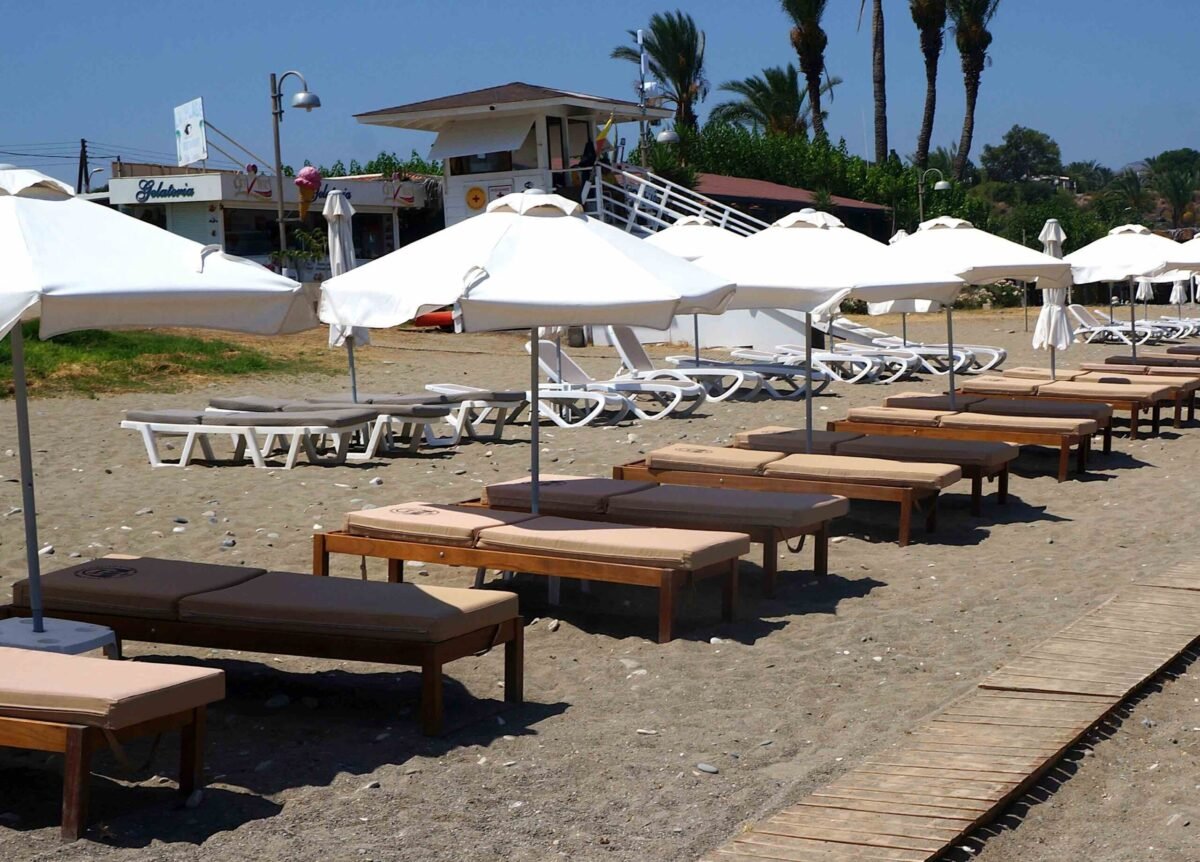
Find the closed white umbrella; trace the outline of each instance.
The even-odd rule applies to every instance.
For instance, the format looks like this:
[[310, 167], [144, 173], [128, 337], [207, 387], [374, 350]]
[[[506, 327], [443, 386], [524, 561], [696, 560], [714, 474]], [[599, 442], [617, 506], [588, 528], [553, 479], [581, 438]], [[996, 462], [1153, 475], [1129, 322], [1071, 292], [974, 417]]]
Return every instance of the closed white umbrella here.
[[1179, 318], [1183, 319], [1182, 310], [1182, 305], [1188, 301], [1188, 292], [1187, 290], [1188, 280], [1176, 280], [1173, 285], [1171, 293], [1168, 301], [1172, 304], [1177, 304]]
[[[1053, 218], [1048, 218], [1045, 223], [1038, 237], [1043, 246], [1043, 253], [1056, 259], [1062, 259], [1064, 254], [1063, 245], [1067, 237], [1059, 221]], [[1067, 302], [1071, 302], [1071, 286], [1067, 287]]]
[[[537, 326], [622, 324], [665, 329], [677, 313], [720, 313], [735, 292], [732, 282], [706, 272], [630, 234], [587, 216], [578, 204], [560, 196], [536, 191], [508, 195], [490, 204], [486, 212], [323, 284], [320, 318], [325, 322], [351, 326], [389, 327], [402, 324], [423, 311], [454, 304], [458, 324], [465, 332], [529, 328], [532, 347], [530, 362], [532, 507], [537, 511], [539, 455]], [[452, 262], [440, 258], [441, 253], [450, 253]], [[419, 268], [408, 272], [405, 261]]]
[[[317, 325], [312, 306], [298, 284], [249, 261], [223, 254], [217, 246], [205, 246], [94, 203], [75, 197], [68, 186], [35, 171], [0, 166], [0, 337], [11, 332], [14, 388], [33, 630], [42, 634], [36, 644], [55, 649], [44, 641], [58, 639], [60, 648], [71, 641], [75, 624], [43, 620], [37, 530], [22, 337], [20, 317], [40, 317], [42, 338], [80, 329], [183, 326], [263, 334], [295, 332]], [[6, 636], [24, 622], [13, 619]]]
[[[1051, 374], [1055, 379], [1056, 351], [1069, 349], [1072, 338], [1070, 322], [1066, 314], [1065, 303], [1071, 302], [1071, 290], [1069, 286], [1064, 292], [1061, 288], [1043, 289], [1043, 305], [1036, 324], [1032, 346], [1036, 349], [1048, 349], [1050, 354]], [[1063, 244], [1067, 237], [1058, 219], [1049, 218], [1045, 223], [1038, 237], [1043, 246], [1043, 253], [1057, 259], [1063, 258]]]
[[[356, 212], [342, 189], [333, 189], [327, 197], [323, 211], [328, 231], [328, 248], [332, 277], [344, 274], [357, 266], [353, 240], [352, 219]], [[354, 350], [356, 346], [365, 346], [370, 343], [369, 332], [365, 327], [346, 327], [331, 324], [329, 331], [329, 347], [346, 347], [350, 375], [352, 400], [357, 404], [357, 386]]]

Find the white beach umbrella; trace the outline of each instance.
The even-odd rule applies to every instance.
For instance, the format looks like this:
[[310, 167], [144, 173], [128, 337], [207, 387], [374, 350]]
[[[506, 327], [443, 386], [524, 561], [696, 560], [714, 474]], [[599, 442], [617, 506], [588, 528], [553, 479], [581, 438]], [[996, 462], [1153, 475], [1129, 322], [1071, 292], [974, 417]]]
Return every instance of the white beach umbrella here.
[[[624, 324], [666, 329], [677, 313], [720, 313], [735, 292], [732, 281], [708, 273], [630, 234], [585, 215], [580, 205], [561, 196], [536, 192], [509, 194], [489, 205], [486, 212], [323, 284], [320, 319], [328, 323], [382, 327], [398, 326], [425, 310], [454, 304], [457, 324], [464, 332], [529, 328], [532, 345], [530, 364], [532, 506], [537, 510], [539, 443], [537, 400], [538, 383], [537, 326]], [[408, 273], [403, 261], [412, 261], [420, 270]]]
[[205, 246], [76, 196], [67, 185], [37, 172], [0, 166], [0, 337], [10, 332], [31, 605], [35, 632], [43, 630], [42, 609], [32, 463], [30, 445], [21, 317], [39, 317], [42, 338], [81, 329], [183, 326], [263, 334], [297, 332], [317, 325], [312, 303], [305, 298], [300, 285], [249, 261], [223, 254], [217, 246]]
[[1187, 288], [1189, 280], [1175, 280], [1168, 302], [1177, 305], [1179, 318], [1182, 319], [1182, 305], [1188, 301], [1188, 292]]
[[[1036, 324], [1032, 345], [1036, 349], [1048, 349], [1050, 354], [1051, 376], [1055, 379], [1056, 351], [1068, 349], [1073, 337], [1065, 306], [1072, 299], [1069, 285], [1065, 291], [1061, 288], [1043, 288], [1043, 305]], [[1056, 259], [1063, 258], [1063, 244], [1067, 237], [1058, 219], [1049, 218], [1045, 223], [1038, 237], [1045, 254]]]
[[[353, 240], [352, 219], [356, 212], [342, 189], [333, 189], [328, 194], [323, 210], [323, 216], [327, 223], [329, 257], [332, 277], [344, 274], [357, 266]], [[365, 346], [370, 343], [369, 332], [365, 327], [344, 327], [336, 324], [329, 327], [329, 347], [345, 347], [350, 371], [352, 401], [357, 402], [357, 383], [354, 351], [356, 346]]]
[[900, 229], [889, 239], [888, 244], [893, 245], [909, 236], [908, 232], [904, 229]]

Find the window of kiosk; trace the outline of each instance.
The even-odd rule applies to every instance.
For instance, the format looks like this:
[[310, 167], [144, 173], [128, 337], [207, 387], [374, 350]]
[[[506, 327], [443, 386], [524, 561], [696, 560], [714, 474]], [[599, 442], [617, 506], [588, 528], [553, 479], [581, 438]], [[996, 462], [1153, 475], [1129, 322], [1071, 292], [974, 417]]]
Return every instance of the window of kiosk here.
[[509, 172], [513, 170], [513, 153], [506, 151], [498, 151], [481, 154], [452, 157], [450, 161], [451, 176], [462, 176], [476, 174], [499, 173]]
[[225, 208], [224, 212], [225, 220], [225, 252], [240, 256], [264, 256], [278, 250], [279, 239], [276, 217], [272, 211], [235, 208]]
[[566, 154], [567, 150], [566, 146], [562, 119], [558, 117], [547, 117], [547, 135], [549, 151], [549, 165], [552, 170], [560, 170], [567, 166]]

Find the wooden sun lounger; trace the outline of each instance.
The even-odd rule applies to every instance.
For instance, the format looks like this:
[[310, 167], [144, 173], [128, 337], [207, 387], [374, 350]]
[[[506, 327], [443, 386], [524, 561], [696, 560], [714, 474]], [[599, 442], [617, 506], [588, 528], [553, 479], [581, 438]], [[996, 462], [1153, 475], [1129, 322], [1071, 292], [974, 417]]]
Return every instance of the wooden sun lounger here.
[[[1175, 400], [1173, 423], [1175, 428], [1182, 427], [1182, 412], [1186, 407], [1189, 421], [1194, 420], [1196, 393], [1200, 386], [1200, 376], [1188, 375], [1181, 369], [1175, 369], [1174, 373], [1156, 374], [1145, 366], [1120, 367], [1115, 365], [1096, 363], [1086, 363], [1079, 369], [1055, 370], [1055, 379], [1074, 383], [1125, 384], [1137, 386], [1160, 386], [1171, 390]], [[1019, 367], [1005, 370], [1001, 374], [1017, 378], [1051, 380], [1050, 368], [1030, 367]]]
[[1069, 474], [1071, 449], [1077, 450], [1077, 472], [1086, 472], [1091, 437], [1097, 430], [1097, 424], [1090, 420], [1063, 420], [1041, 417], [1024, 417], [884, 407], [851, 408], [846, 419], [828, 422], [827, 430], [863, 433], [948, 439], [1000, 441], [1022, 445], [1048, 446], [1059, 449], [1058, 482], [1066, 481]]
[[[402, 592], [384, 583], [345, 579], [316, 579], [312, 575], [147, 558], [108, 557], [45, 575], [42, 584], [46, 612], [56, 618], [76, 620], [110, 627], [120, 640], [421, 667], [420, 725], [426, 735], [440, 734], [443, 722], [443, 664], [504, 645], [505, 701], [515, 704], [523, 703], [523, 625], [513, 593], [404, 585]], [[28, 616], [28, 585], [24, 580], [14, 585], [14, 603], [6, 609], [12, 616]]]
[[493, 510], [469, 506], [439, 505], [416, 501], [347, 514], [346, 529], [313, 535], [313, 570], [316, 575], [328, 575], [331, 553], [386, 559], [388, 582], [403, 583], [403, 563], [408, 560], [486, 570], [512, 571], [556, 577], [650, 587], [658, 590], [658, 639], [661, 644], [673, 640], [676, 596], [684, 586], [712, 577], [722, 579], [722, 620], [731, 621], [736, 613], [739, 558], [749, 551], [749, 538], [741, 532], [719, 532], [647, 527]]
[[1179, 391], [1160, 387], [1127, 387], [1126, 391], [1120, 391], [1125, 384], [1075, 383], [1071, 381], [1048, 382], [999, 377], [981, 377], [965, 382], [957, 394], [984, 395], [990, 398], [1035, 399], [1039, 400], [1109, 404], [1114, 410], [1128, 412], [1131, 439], [1139, 439], [1141, 419], [1145, 413], [1149, 413], [1154, 434], [1159, 433], [1161, 425], [1161, 408], [1163, 404], [1175, 404], [1176, 420], [1181, 420], [1182, 404]]
[[221, 671], [161, 664], [121, 662], [0, 646], [0, 746], [64, 754], [61, 836], [65, 840], [77, 840], [86, 829], [91, 757], [95, 751], [133, 739], [180, 730], [179, 795], [185, 799], [203, 783], [203, 752], [206, 705], [224, 697], [224, 675]]
[[[814, 572], [819, 578], [828, 574], [829, 525], [832, 519], [848, 513], [849, 505], [845, 497], [821, 494], [776, 493], [727, 489], [691, 489], [675, 485], [659, 485], [651, 482], [545, 474], [540, 479], [539, 512], [573, 518], [649, 526], [725, 532], [731, 530], [747, 534], [752, 542], [762, 545], [766, 595], [773, 595], [778, 577], [778, 543], [811, 535], [814, 553]], [[459, 505], [480, 505], [492, 509], [523, 512], [530, 511], [530, 481], [526, 478], [486, 486], [481, 498], [465, 501]]]
[[682, 444], [647, 453], [647, 458], [613, 467], [613, 478], [709, 488], [724, 488], [771, 492], [832, 494], [852, 499], [899, 503], [898, 544], [903, 547], [909, 544], [913, 512], [924, 512], [927, 532], [936, 530], [937, 499], [941, 490], [962, 478], [961, 470], [956, 466], [939, 464], [898, 464], [875, 459], [801, 455]]

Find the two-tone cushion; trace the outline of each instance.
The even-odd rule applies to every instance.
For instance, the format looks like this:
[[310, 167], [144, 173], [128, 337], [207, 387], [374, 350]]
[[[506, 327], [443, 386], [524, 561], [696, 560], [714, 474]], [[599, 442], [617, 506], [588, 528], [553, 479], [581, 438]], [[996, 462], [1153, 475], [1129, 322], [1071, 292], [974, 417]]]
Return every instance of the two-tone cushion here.
[[545, 554], [580, 559], [676, 569], [692, 571], [722, 562], [731, 561], [749, 552], [749, 538], [741, 533], [692, 530], [585, 521], [548, 516], [539, 517], [516, 524], [482, 531], [476, 544], [479, 549]]
[[221, 670], [145, 662], [120, 661], [4, 647], [0, 648], [0, 715], [38, 721], [59, 722], [116, 730], [205, 706], [225, 697], [224, 674]]
[[832, 495], [708, 488], [676, 485], [661, 485], [645, 490], [610, 498], [607, 513], [614, 520], [630, 523], [698, 529], [737, 529], [741, 526], [768, 527], [790, 530], [802, 529], [823, 523], [846, 514], [850, 503], [843, 497]]
[[1113, 383], [1064, 381], [1060, 382], [1044, 383], [1038, 387], [1038, 396], [1060, 396], [1076, 398], [1093, 398], [1097, 400], [1140, 400], [1150, 402], [1170, 400], [1173, 396], [1170, 388], [1166, 387], [1128, 383]]
[[965, 410], [972, 404], [984, 400], [984, 396], [976, 396], [961, 394], [955, 396], [953, 408], [951, 405], [949, 396], [910, 392], [885, 397], [884, 406], [891, 408], [913, 409], [938, 411]]
[[[265, 572], [260, 568], [229, 566], [145, 557], [109, 556], [43, 575], [41, 581], [43, 602], [47, 611], [61, 610], [82, 613], [164, 619], [177, 619], [179, 602], [193, 594], [222, 589], [247, 581]], [[29, 607], [29, 582], [23, 580], [13, 585], [13, 604], [21, 608]]]
[[1106, 370], [1089, 372], [1075, 379], [1086, 382], [1094, 381], [1104, 383], [1112, 382], [1131, 383], [1138, 385], [1160, 386], [1177, 388], [1189, 393], [1196, 391], [1200, 386], [1200, 378], [1182, 375], [1163, 375], [1147, 373], [1138, 373], [1130, 374], [1123, 371], [1115, 370], [1111, 372]]
[[961, 387], [966, 393], [1030, 396], [1035, 395], [1040, 384], [1044, 381], [994, 376], [983, 376], [968, 379], [962, 382]]
[[492, 510], [475, 507], [434, 504], [421, 501], [413, 501], [395, 505], [378, 507], [349, 513], [345, 517], [345, 532], [354, 535], [403, 541], [469, 547], [474, 545], [481, 530], [520, 522], [533, 517], [527, 513]]
[[344, 634], [398, 641], [440, 642], [518, 617], [518, 599], [514, 594], [491, 590], [476, 590], [322, 577], [288, 572], [270, 572], [245, 583], [225, 589], [191, 596], [180, 603], [181, 621], [284, 631], [293, 636], [308, 632], [324, 635]]
[[[784, 426], [766, 426], [761, 428], [736, 433], [733, 439], [733, 445], [740, 449], [762, 450], [785, 453], [808, 453], [808, 437], [805, 430]], [[813, 429], [811, 432], [812, 442], [811, 454], [831, 454], [839, 444], [861, 437], [860, 433], [850, 432], [826, 431]]]
[[1055, 369], [1052, 374], [1050, 367], [1038, 367], [1019, 366], [1005, 369], [1000, 372], [1004, 377], [1011, 378], [1037, 380], [1060, 380], [1071, 381], [1085, 374], [1084, 371], [1072, 369]]
[[905, 462], [871, 458], [811, 455], [790, 455], [768, 466], [765, 475], [772, 477], [829, 482], [841, 482], [889, 486], [940, 489], [950, 486], [962, 478], [961, 468], [951, 464]]
[[1102, 427], [1107, 426], [1111, 421], [1113, 411], [1111, 405], [1100, 403], [1071, 402], [1032, 398], [1033, 399], [985, 399], [967, 407], [967, 412], [995, 415], [1024, 416], [1040, 416], [1060, 418], [1087, 419], [1095, 421]]
[[[544, 514], [579, 515], [604, 514], [610, 498], [656, 487], [654, 482], [550, 474], [541, 476], [539, 482], [539, 509]], [[481, 498], [484, 505], [505, 509], [526, 510], [530, 508], [532, 483], [528, 477], [487, 485]]]
[[907, 436], [870, 435], [837, 446], [837, 455], [859, 457], [946, 464], [994, 469], [1002, 467], [1019, 456], [1019, 447], [1005, 442], [941, 439]]
[[646, 457], [647, 466], [652, 469], [748, 475], [760, 475], [767, 465], [783, 457], [783, 453], [697, 445], [693, 444], [675, 444], [649, 452]]
[[1017, 416], [977, 413], [972, 412], [945, 417], [940, 427], [968, 430], [981, 430], [1001, 432], [1080, 435], [1089, 436], [1095, 434], [1099, 428], [1098, 423], [1092, 420], [1041, 416]]
[[936, 427], [943, 416], [952, 415], [953, 411], [949, 411], [870, 406], [850, 409], [847, 417], [849, 421], [866, 423], [926, 427]]

